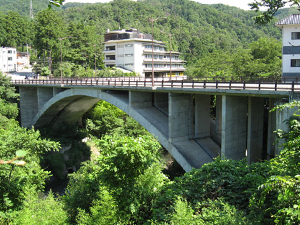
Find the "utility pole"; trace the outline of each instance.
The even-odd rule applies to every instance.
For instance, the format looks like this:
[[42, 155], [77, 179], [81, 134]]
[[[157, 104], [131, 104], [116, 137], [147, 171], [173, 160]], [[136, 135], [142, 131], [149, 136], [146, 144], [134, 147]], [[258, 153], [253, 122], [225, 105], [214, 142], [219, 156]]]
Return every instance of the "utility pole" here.
[[33, 13], [32, 0], [30, 2], [30, 18], [33, 19], [34, 17]]
[[154, 45], [153, 30], [153, 23], [157, 20], [161, 19], [165, 19], [168, 17], [158, 17], [160, 18], [153, 19], [149, 19], [149, 20], [152, 24], [152, 86], [154, 86]]

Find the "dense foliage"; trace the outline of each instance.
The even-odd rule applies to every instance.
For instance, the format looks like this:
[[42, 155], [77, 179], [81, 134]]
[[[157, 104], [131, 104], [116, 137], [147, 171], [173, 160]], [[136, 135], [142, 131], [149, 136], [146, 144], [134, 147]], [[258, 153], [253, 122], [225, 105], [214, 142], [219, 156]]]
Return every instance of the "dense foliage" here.
[[[10, 85], [9, 79], [0, 73], [0, 103], [1, 107], [0, 114], [0, 167], [0, 224], [7, 224], [12, 216], [11, 212], [19, 209], [23, 207], [23, 203], [27, 196], [27, 192], [30, 190], [36, 193], [43, 190], [45, 184], [45, 180], [49, 177], [49, 173], [43, 170], [39, 164], [41, 155], [46, 152], [54, 150], [58, 150], [59, 145], [55, 142], [41, 138], [39, 131], [30, 130], [20, 127], [18, 123], [15, 119], [18, 114], [17, 104], [13, 103], [18, 96]], [[20, 151], [24, 152], [23, 156], [25, 156], [23, 162], [16, 160], [11, 163], [5, 163], [18, 156]]]

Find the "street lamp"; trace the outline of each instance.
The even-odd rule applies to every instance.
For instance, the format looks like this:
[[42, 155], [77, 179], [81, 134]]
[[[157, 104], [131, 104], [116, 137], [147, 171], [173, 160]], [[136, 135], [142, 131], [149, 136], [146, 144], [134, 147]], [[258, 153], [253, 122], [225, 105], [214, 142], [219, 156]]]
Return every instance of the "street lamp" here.
[[154, 86], [154, 55], [153, 57], [154, 53], [154, 49], [153, 45], [154, 47], [153, 32], [153, 24], [156, 20], [161, 19], [165, 19], [168, 17], [158, 17], [160, 18], [153, 19], [149, 19], [150, 22], [152, 22], [152, 86]]
[[64, 37], [62, 38], [58, 38], [60, 41], [60, 55], [61, 61], [60, 65], [61, 73], [61, 86], [62, 84], [62, 40], [69, 38], [73, 38], [71, 37]]
[[[169, 42], [169, 53], [170, 57], [169, 55], [170, 59], [170, 79], [172, 77], [172, 73], [171, 58], [171, 53], [172, 55], [171, 50], [171, 44], [172, 34], [170, 33], [166, 33], [168, 35], [170, 39]], [[161, 31], [161, 33], [165, 33], [165, 32]]]

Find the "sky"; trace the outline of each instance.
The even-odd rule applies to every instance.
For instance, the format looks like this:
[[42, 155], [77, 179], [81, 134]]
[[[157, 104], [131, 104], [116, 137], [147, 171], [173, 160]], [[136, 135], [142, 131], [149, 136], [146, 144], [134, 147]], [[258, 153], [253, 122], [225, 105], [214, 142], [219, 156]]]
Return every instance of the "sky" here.
[[[210, 5], [211, 4], [216, 4], [221, 3], [227, 5], [233, 6], [246, 10], [250, 10], [250, 6], [249, 8], [248, 4], [254, 2], [254, 0], [193, 0], [195, 1], [203, 4], [207, 4], [208, 1]], [[76, 2], [87, 3], [91, 3], [102, 2], [102, 3], [106, 2], [110, 2], [112, 0], [67, 0], [64, 2]]]

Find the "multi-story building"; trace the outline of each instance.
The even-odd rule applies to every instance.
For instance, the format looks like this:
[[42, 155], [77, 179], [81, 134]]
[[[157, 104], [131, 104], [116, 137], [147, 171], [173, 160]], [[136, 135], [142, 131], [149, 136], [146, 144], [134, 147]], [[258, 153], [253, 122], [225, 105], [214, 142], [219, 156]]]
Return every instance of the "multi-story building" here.
[[[105, 35], [105, 48], [104, 50], [105, 58], [104, 62], [106, 67], [120, 67], [130, 71], [135, 72], [141, 76], [146, 77], [151, 77], [152, 73], [152, 49], [153, 51], [153, 62], [154, 68], [153, 68], [155, 77], [167, 77], [171, 75], [174, 76], [182, 76], [185, 70], [184, 65], [184, 61], [179, 58], [180, 53], [173, 51], [166, 51], [166, 46], [163, 42], [155, 40], [152, 41], [152, 35], [148, 34], [144, 34], [135, 29], [131, 29], [129, 30], [123, 30], [107, 31]], [[151, 48], [153, 43], [153, 49]]]
[[282, 77], [285, 78], [291, 78], [300, 77], [300, 14], [293, 14], [288, 17], [281, 20], [276, 23], [276, 26], [282, 29], [282, 42], [283, 46], [282, 51]]
[[3, 72], [10, 72], [17, 71], [17, 53], [16, 48], [8, 47], [0, 47], [0, 71]]

